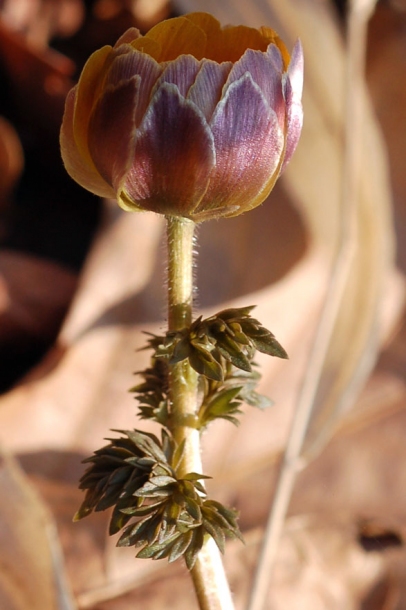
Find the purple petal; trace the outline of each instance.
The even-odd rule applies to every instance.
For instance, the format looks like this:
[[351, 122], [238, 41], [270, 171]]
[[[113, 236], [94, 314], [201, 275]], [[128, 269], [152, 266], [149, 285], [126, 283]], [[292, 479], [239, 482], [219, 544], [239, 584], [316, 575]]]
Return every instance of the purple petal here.
[[282, 129], [285, 121], [285, 102], [283, 97], [282, 82], [282, 72], [277, 70], [272, 57], [265, 53], [248, 49], [237, 63], [233, 67], [228, 78], [225, 89], [232, 83], [236, 81], [248, 72], [251, 76], [253, 80], [260, 88], [265, 98], [278, 117], [279, 123]]
[[177, 86], [180, 93], [185, 98], [191, 86], [194, 82], [197, 74], [200, 68], [200, 63], [192, 55], [182, 55], [175, 60], [168, 63], [156, 85], [157, 90], [162, 83], [173, 84]]
[[303, 84], [303, 51], [300, 41], [297, 41], [293, 50], [284, 85], [284, 93], [287, 109], [286, 136], [286, 147], [284, 159], [281, 172], [289, 162], [295, 150], [299, 140], [303, 123], [303, 111], [301, 99]]
[[125, 175], [128, 170], [133, 157], [135, 125], [134, 117], [140, 81], [140, 76], [135, 76], [131, 79], [123, 82], [114, 87], [110, 86], [106, 89], [96, 105], [89, 123], [89, 136], [88, 143], [90, 153], [96, 167], [105, 180], [118, 191]]
[[295, 45], [292, 51], [291, 60], [288, 69], [287, 73], [291, 84], [293, 93], [296, 98], [301, 99], [303, 87], [303, 78], [304, 66], [303, 49], [300, 40], [298, 40]]
[[110, 84], [115, 87], [124, 81], [126, 81], [137, 75], [141, 77], [141, 84], [139, 90], [138, 102], [135, 116], [136, 126], [140, 123], [149, 103], [152, 89], [160, 75], [162, 71], [161, 67], [153, 58], [146, 54], [136, 51], [129, 45], [120, 46], [120, 52], [114, 60], [109, 71], [106, 83], [107, 88]]
[[173, 84], [163, 83], [155, 95], [137, 133], [136, 147], [134, 161], [126, 181], [124, 195], [140, 207], [163, 214], [188, 216], [192, 213], [207, 189], [210, 173], [215, 163], [215, 152], [212, 134], [204, 117], [194, 105], [180, 96], [177, 86]]
[[284, 159], [281, 170], [282, 172], [289, 162], [297, 146], [301, 133], [303, 122], [303, 110], [300, 98], [298, 101], [292, 94], [289, 80], [286, 84], [286, 97], [288, 98], [287, 109], [286, 134], [286, 145]]
[[216, 167], [210, 179], [209, 189], [196, 212], [202, 212], [228, 206], [233, 212], [241, 212], [257, 205], [267, 196], [268, 190], [279, 164], [283, 146], [283, 134], [279, 126], [275, 112], [270, 108], [259, 87], [254, 83], [250, 74], [246, 74], [239, 80], [231, 84], [225, 96], [218, 105], [211, 123], [216, 149]]
[[221, 64], [210, 60], [203, 60], [201, 67], [197, 75], [194, 83], [191, 87], [187, 96], [190, 101], [197, 105], [204, 115], [207, 121], [210, 122], [215, 108], [221, 97], [223, 87], [226, 81], [233, 64], [230, 62], [225, 62]]
[[275, 67], [281, 74], [284, 70], [284, 68], [282, 55], [278, 47], [273, 43], [271, 43], [268, 47], [266, 52], [267, 54], [273, 62], [275, 66]]

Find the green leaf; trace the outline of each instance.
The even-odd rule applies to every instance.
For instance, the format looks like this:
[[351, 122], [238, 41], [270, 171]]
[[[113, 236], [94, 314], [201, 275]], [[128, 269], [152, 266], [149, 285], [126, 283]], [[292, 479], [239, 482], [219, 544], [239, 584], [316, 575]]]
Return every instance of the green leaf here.
[[197, 522], [201, 523], [202, 516], [201, 509], [199, 503], [193, 499], [189, 497], [184, 497], [185, 503], [185, 507], [190, 516]]
[[193, 530], [181, 535], [177, 541], [173, 544], [169, 555], [168, 560], [170, 563], [176, 560], [182, 556], [186, 551], [192, 542], [193, 538]]
[[171, 497], [171, 500], [167, 501], [165, 508], [162, 514], [162, 518], [166, 528], [169, 528], [175, 526], [180, 517], [182, 510], [182, 506], [175, 501], [173, 497]]
[[176, 526], [177, 530], [183, 533], [189, 532], [191, 530], [201, 527], [201, 521], [194, 521], [190, 515], [185, 511], [183, 511], [181, 516], [177, 519]]
[[182, 495], [186, 497], [190, 497], [196, 500], [199, 498], [198, 494], [196, 490], [196, 486], [198, 483], [198, 481], [190, 481], [185, 478], [179, 481], [179, 490]]
[[211, 479], [212, 477], [205, 475], [193, 472], [189, 473], [187, 473], [187, 474], [183, 476], [182, 480], [191, 481], [196, 481], [202, 479]]
[[128, 522], [131, 518], [131, 515], [126, 515], [116, 506], [113, 511], [110, 521], [109, 526], [109, 535], [113, 535], [120, 531], [124, 527], [125, 527]]
[[170, 551], [171, 544], [177, 540], [181, 535], [179, 532], [176, 532], [163, 541], [154, 543], [146, 546], [135, 556], [138, 558], [152, 558], [159, 554], [163, 551], [165, 553], [166, 550]]
[[249, 361], [245, 354], [240, 349], [237, 344], [228, 337], [223, 337], [217, 341], [217, 348], [220, 352], [224, 358], [231, 361], [234, 366], [245, 371], [250, 372], [251, 370], [251, 366]]
[[75, 514], [72, 521], [76, 522], [91, 514], [93, 509], [87, 505], [86, 501], [84, 501], [79, 509]]
[[216, 314], [216, 317], [221, 319], [227, 321], [231, 319], [238, 319], [247, 317], [251, 314], [249, 313], [257, 306], [249, 306], [238, 308], [232, 308], [223, 310]]
[[147, 457], [132, 457], [130, 458], [126, 458], [125, 462], [131, 465], [146, 471], [150, 471], [156, 462], [154, 459]]
[[184, 454], [185, 443], [185, 439], [183, 439], [181, 443], [178, 445], [176, 447], [173, 454], [171, 464], [173, 469], [176, 471], [181, 461]]
[[156, 530], [160, 523], [161, 519], [161, 515], [151, 515], [140, 521], [127, 527], [117, 542], [117, 547], [140, 546], [150, 541], [156, 534]]
[[202, 507], [204, 522], [207, 520], [219, 526], [223, 529], [228, 529], [230, 526], [229, 522], [226, 517], [223, 516], [216, 508], [212, 507], [206, 502], [205, 502]]
[[238, 513], [235, 509], [227, 508], [221, 503], [217, 501], [213, 500], [206, 500], [204, 503], [205, 507], [208, 507], [221, 515], [230, 523], [235, 522], [238, 515]]
[[162, 487], [169, 486], [175, 483], [176, 483], [176, 479], [170, 476], [162, 475], [158, 476], [156, 476], [150, 477], [149, 482], [151, 484], [158, 487]]
[[203, 428], [209, 423], [217, 418], [225, 419], [236, 425], [240, 424], [237, 418], [232, 416], [242, 413], [239, 408], [242, 401], [240, 394], [243, 387], [239, 385], [235, 386], [227, 387], [222, 390], [219, 389], [207, 403], [203, 402], [199, 412], [199, 420], [201, 428]]
[[175, 442], [174, 440], [165, 429], [162, 429], [161, 434], [162, 449], [165, 455], [166, 461], [169, 464], [171, 461], [173, 453], [175, 449]]
[[160, 463], [156, 465], [155, 465], [153, 469], [153, 472], [154, 476], [159, 476], [163, 475], [163, 476], [167, 475], [172, 476], [173, 474], [173, 469], [169, 466], [171, 465], [167, 464]]
[[187, 335], [176, 342], [170, 359], [170, 364], [175, 364], [184, 360], [189, 357], [191, 351], [191, 347], [189, 343], [189, 339]]
[[188, 548], [185, 553], [185, 561], [188, 569], [190, 570], [194, 567], [197, 557], [197, 556], [203, 545], [204, 539], [204, 532], [203, 527], [197, 527], [193, 532], [193, 537], [190, 543]]
[[138, 497], [166, 497], [170, 496], [173, 492], [173, 487], [171, 486], [163, 487], [157, 486], [148, 482], [142, 487], [142, 488], [136, 491], [134, 495]]
[[[123, 431], [140, 451], [141, 450], [144, 454], [154, 457], [158, 461], [166, 462], [165, 456], [160, 446], [159, 440], [153, 434], [143, 433], [137, 430], [130, 431]], [[119, 432], [121, 431], [115, 430]]]
[[[241, 424], [240, 423], [239, 419], [230, 415], [223, 415], [222, 414], [221, 419], [228, 421], [237, 427]], [[242, 412], [238, 410], [237, 409], [236, 413], [241, 414]]]
[[204, 487], [199, 481], [195, 481], [193, 484], [195, 489], [201, 494], [205, 496], [207, 493]]
[[109, 508], [115, 504], [118, 499], [123, 488], [122, 484], [117, 486], [108, 487], [106, 491], [102, 496], [93, 509], [97, 512], [100, 512]]
[[226, 389], [221, 391], [214, 395], [213, 399], [207, 404], [206, 410], [215, 416], [219, 416], [226, 413], [230, 410], [230, 405], [231, 401], [239, 395], [243, 386], [237, 386], [237, 387]]
[[133, 508], [127, 507], [129, 508], [119, 508], [119, 512], [128, 516], [129, 518], [134, 517], [142, 517], [150, 514], [155, 512], [157, 508], [162, 507], [162, 501], [151, 504], [145, 504]]
[[207, 377], [215, 381], [223, 381], [223, 369], [221, 365], [211, 356], [209, 352], [196, 349], [192, 349], [189, 359], [189, 363], [196, 372]]
[[231, 325], [230, 325], [232, 329], [233, 338], [236, 342], [245, 346], [250, 346], [251, 342], [249, 338], [241, 331], [234, 330], [235, 324]]
[[269, 336], [261, 339], [253, 338], [253, 341], [257, 350], [263, 353], [276, 357], [287, 359], [288, 355], [284, 349], [274, 337], [270, 334]]
[[225, 535], [222, 527], [217, 523], [208, 519], [203, 519], [203, 526], [205, 529], [215, 541], [222, 554], [225, 550]]
[[[206, 500], [204, 503], [204, 511], [206, 516], [210, 515], [209, 519], [216, 521], [220, 524], [223, 522], [225, 534], [231, 535], [237, 537], [244, 543], [237, 521], [238, 513], [234, 510], [226, 507], [217, 501], [211, 500]], [[214, 512], [207, 513], [206, 508], [211, 508]], [[217, 521], [219, 516], [222, 521]]]
[[253, 390], [249, 391], [245, 391], [241, 394], [241, 398], [242, 398], [244, 402], [251, 406], [264, 410], [267, 408], [271, 407], [274, 403], [272, 400], [265, 396], [258, 393]]

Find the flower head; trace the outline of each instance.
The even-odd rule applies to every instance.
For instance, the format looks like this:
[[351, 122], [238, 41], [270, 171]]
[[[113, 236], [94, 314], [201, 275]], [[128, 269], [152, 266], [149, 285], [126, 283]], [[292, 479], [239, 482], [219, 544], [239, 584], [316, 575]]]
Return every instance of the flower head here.
[[264, 27], [258, 30], [242, 26], [221, 28], [217, 20], [205, 13], [193, 13], [159, 23], [143, 37], [134, 27], [127, 31], [113, 47], [105, 46], [90, 57], [84, 68], [78, 84], [68, 93], [61, 133], [62, 155], [67, 171], [81, 185], [99, 196], [113, 198], [126, 210], [148, 210], [163, 214], [190, 218], [197, 222], [223, 216], [234, 216], [258, 206], [266, 198], [297, 145], [302, 125], [301, 93], [303, 76], [303, 59], [300, 42], [296, 44], [290, 57], [283, 43], [272, 29]]

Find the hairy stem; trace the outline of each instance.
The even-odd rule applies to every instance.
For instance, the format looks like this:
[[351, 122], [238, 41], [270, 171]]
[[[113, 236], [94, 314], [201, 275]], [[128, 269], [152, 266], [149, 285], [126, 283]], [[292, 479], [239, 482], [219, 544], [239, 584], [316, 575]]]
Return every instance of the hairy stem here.
[[[170, 217], [167, 220], [168, 268], [168, 331], [179, 331], [192, 323], [193, 291], [193, 245], [194, 223], [184, 218]], [[171, 426], [174, 439], [179, 443], [185, 440], [185, 449], [183, 461], [180, 467], [179, 476], [192, 471], [200, 472], [201, 467], [199, 437], [199, 432], [196, 428], [197, 382], [197, 375], [186, 360], [176, 364], [171, 368], [170, 381], [171, 411]]]
[[[180, 330], [192, 322], [193, 290], [193, 247], [194, 225], [192, 221], [179, 217], [167, 217], [168, 273], [168, 327], [170, 331]], [[185, 442], [184, 455], [178, 471], [179, 478], [189, 472], [203, 473], [200, 452], [200, 434], [196, 427], [197, 415], [197, 375], [186, 360], [172, 366], [170, 374], [171, 419], [171, 431], [177, 443]], [[218, 548], [210, 537], [205, 543], [199, 554], [192, 572], [192, 577], [201, 610], [233, 610], [232, 600]]]

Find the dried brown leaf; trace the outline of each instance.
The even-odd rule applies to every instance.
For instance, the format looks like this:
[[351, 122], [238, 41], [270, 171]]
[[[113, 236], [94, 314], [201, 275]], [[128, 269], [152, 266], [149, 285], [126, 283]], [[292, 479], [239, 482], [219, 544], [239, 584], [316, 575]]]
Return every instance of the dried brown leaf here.
[[0, 605], [3, 610], [25, 610], [29, 607], [33, 610], [74, 610], [75, 606], [66, 580], [54, 524], [49, 512], [16, 463], [11, 457], [1, 453], [0, 460], [0, 561], [2, 568], [0, 575]]

